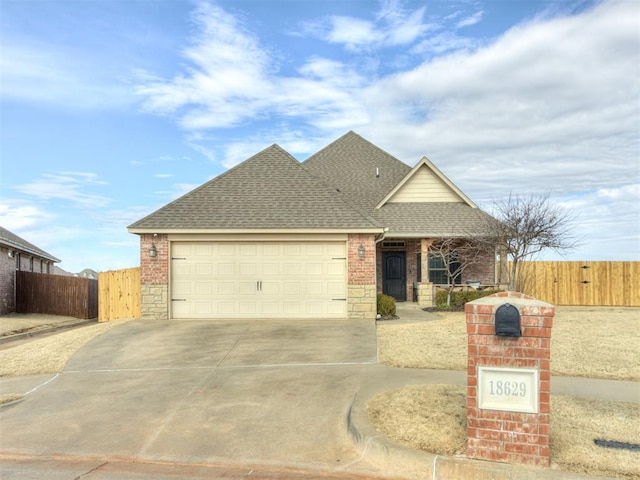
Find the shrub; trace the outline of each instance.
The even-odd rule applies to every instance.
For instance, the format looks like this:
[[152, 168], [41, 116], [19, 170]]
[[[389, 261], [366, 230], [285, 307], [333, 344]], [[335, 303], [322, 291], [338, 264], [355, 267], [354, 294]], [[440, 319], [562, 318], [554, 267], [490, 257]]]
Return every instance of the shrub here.
[[[451, 304], [449, 308], [454, 308], [458, 309], [463, 308], [465, 303], [500, 292], [497, 290], [465, 290], [463, 291], [455, 291], [451, 293]], [[438, 290], [436, 293], [436, 305], [440, 308], [447, 308], [447, 300], [448, 290]]]
[[377, 313], [385, 317], [390, 317], [396, 315], [396, 303], [395, 298], [384, 294], [377, 294]]

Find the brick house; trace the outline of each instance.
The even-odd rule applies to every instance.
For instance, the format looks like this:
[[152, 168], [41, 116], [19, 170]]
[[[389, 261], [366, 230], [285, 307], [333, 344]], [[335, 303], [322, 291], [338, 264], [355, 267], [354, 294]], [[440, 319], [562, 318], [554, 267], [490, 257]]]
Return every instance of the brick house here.
[[[435, 283], [442, 282], [442, 267], [429, 254], [429, 246], [438, 239], [466, 237], [475, 228], [484, 228], [491, 217], [482, 211], [425, 157], [411, 168], [352, 131], [301, 163], [276, 144], [272, 146], [128, 227], [129, 232], [140, 235], [142, 313], [144, 318], [373, 318], [376, 313], [376, 294], [385, 292], [400, 301], [417, 301], [422, 305], [431, 305]], [[495, 284], [495, 253], [489, 251], [485, 261], [469, 270], [461, 282], [471, 279], [490, 285]]]
[[25, 271], [48, 274], [54, 274], [54, 264], [60, 262], [60, 260], [4, 228], [0, 226], [0, 315], [15, 312], [15, 271]]

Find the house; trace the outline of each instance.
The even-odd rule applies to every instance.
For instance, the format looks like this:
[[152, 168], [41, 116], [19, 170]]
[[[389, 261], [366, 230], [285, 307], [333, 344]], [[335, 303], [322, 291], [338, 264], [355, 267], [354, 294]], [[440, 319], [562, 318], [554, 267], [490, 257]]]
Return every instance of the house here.
[[[398, 301], [419, 301], [421, 305], [431, 305], [435, 282], [442, 281], [442, 265], [429, 258], [429, 247], [437, 239], [468, 236], [474, 227], [481, 228], [490, 217], [480, 209], [425, 157], [411, 168], [353, 132], [349, 132], [302, 163], [275, 144], [128, 227], [129, 232], [140, 235], [142, 306], [143, 318], [374, 318], [376, 313], [376, 293], [392, 294]], [[466, 277], [487, 284], [495, 284], [495, 254], [491, 251], [486, 260], [466, 273]]]
[[60, 260], [4, 228], [0, 226], [0, 314], [7, 314], [15, 311], [15, 271], [27, 271], [48, 274], [54, 274], [54, 263], [60, 262]]

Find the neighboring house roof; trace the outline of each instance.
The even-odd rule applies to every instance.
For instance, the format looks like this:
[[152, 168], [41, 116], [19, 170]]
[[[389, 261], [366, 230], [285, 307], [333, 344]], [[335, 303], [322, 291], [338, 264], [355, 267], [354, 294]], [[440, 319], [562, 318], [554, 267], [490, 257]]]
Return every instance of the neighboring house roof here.
[[192, 233], [208, 231], [251, 230], [261, 229], [278, 230], [299, 230], [329, 229], [381, 233], [388, 230], [388, 236], [415, 237], [441, 237], [477, 235], [490, 217], [480, 209], [425, 157], [412, 168], [351, 131], [301, 163], [277, 145], [273, 145], [242, 163], [128, 227], [132, 233]]
[[345, 229], [382, 231], [383, 230], [350, 205], [330, 187], [304, 169], [296, 159], [276, 144], [272, 146], [155, 212], [131, 225], [129, 229], [135, 233], [142, 231], [262, 229]]
[[61, 260], [34, 245], [8, 230], [0, 226], [0, 244], [12, 250], [28, 253], [28, 254], [52, 261], [53, 262], [61, 262]]

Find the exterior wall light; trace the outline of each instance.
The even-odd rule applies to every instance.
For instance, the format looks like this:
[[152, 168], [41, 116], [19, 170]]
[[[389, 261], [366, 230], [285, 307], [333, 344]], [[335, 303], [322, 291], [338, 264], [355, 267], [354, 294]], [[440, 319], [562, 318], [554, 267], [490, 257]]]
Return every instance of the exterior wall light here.
[[149, 257], [156, 257], [157, 255], [157, 250], [156, 246], [152, 244], [152, 245], [149, 250]]
[[359, 248], [358, 249], [358, 257], [362, 259], [366, 258], [365, 257], [366, 251], [364, 245], [360, 244]]
[[7, 254], [9, 258], [13, 258], [14, 256], [14, 252], [12, 250], [8, 250]]

